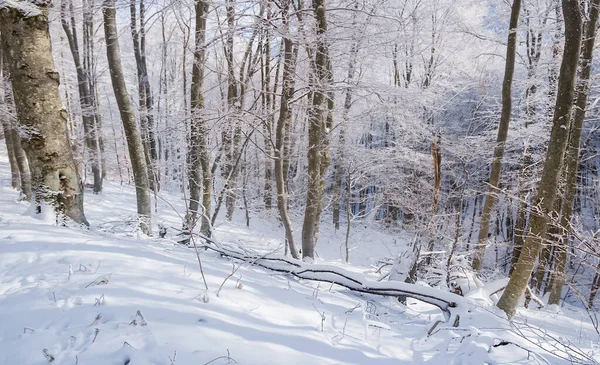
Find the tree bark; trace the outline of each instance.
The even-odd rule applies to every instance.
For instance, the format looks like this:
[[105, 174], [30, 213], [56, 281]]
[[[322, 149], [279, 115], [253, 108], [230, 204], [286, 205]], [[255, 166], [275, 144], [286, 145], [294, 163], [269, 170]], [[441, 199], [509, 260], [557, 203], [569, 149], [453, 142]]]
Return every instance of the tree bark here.
[[331, 65], [329, 59], [329, 53], [327, 41], [325, 37], [327, 30], [326, 5], [324, 0], [313, 0], [313, 6], [316, 22], [316, 31], [317, 39], [312, 73], [314, 80], [312, 95], [312, 103], [309, 113], [309, 126], [308, 131], [309, 135], [308, 158], [308, 187], [302, 232], [302, 258], [314, 259], [314, 250], [317, 240], [320, 216], [324, 191], [324, 174], [329, 162], [329, 130], [328, 126], [330, 117], [328, 114], [332, 108], [333, 101], [327, 89], [331, 82]]
[[120, 49], [118, 41], [118, 33], [115, 20], [116, 16], [115, 4], [115, 0], [104, 0], [103, 7], [104, 27], [106, 42], [107, 55], [111, 79], [115, 95], [119, 109], [126, 137], [133, 173], [136, 192], [137, 207], [137, 211], [140, 221], [140, 227], [143, 233], [151, 236], [151, 204], [148, 172], [143, 144], [136, 122], [134, 110], [128, 93], [126, 87], [121, 61]]
[[[207, 146], [207, 130], [206, 121], [202, 115], [204, 107], [204, 83], [206, 20], [208, 5], [207, 1], [199, 0], [195, 6], [195, 15], [196, 19], [194, 57], [192, 72], [191, 95], [191, 109], [192, 115], [189, 138], [190, 170], [188, 174], [190, 190], [190, 213], [193, 224], [189, 228], [193, 228], [199, 212], [201, 215], [201, 231], [206, 237], [211, 237], [211, 228], [210, 219], [212, 192], [212, 174], [210, 166], [210, 156]], [[200, 179], [202, 183], [202, 211], [198, 212], [201, 192]]]
[[552, 211], [557, 193], [557, 187], [561, 168], [568, 139], [570, 117], [574, 96], [575, 82], [577, 75], [577, 66], [579, 58], [582, 32], [582, 18], [578, 2], [574, 0], [562, 0], [562, 8], [565, 25], [565, 44], [559, 77], [558, 92], [553, 120], [553, 124], [546, 159], [532, 209], [539, 210], [532, 215], [528, 234], [518, 261], [507, 286], [498, 303], [498, 307], [505, 311], [509, 319], [515, 314], [518, 303], [526, 288], [531, 274], [547, 231], [547, 216]]
[[62, 0], [61, 7], [61, 23], [67, 38], [76, 69], [79, 98], [82, 115], [82, 120], [84, 128], [84, 140], [89, 153], [93, 177], [93, 189], [94, 193], [99, 193], [102, 189], [102, 177], [100, 167], [100, 152], [96, 135], [95, 116], [95, 106], [92, 100], [88, 73], [84, 68], [81, 60], [72, 0], [69, 0], [69, 6], [70, 18], [67, 17], [67, 4], [66, 0]]
[[275, 155], [276, 155], [274, 170], [276, 183], [277, 199], [277, 204], [281, 220], [285, 228], [287, 245], [293, 258], [298, 259], [300, 256], [295, 243], [293, 233], [293, 227], [289, 216], [288, 207], [288, 201], [286, 187], [286, 177], [284, 163], [286, 158], [284, 146], [286, 142], [286, 135], [288, 132], [288, 126], [291, 122], [291, 108], [289, 104], [294, 93], [295, 87], [294, 77], [295, 65], [295, 55], [293, 42], [290, 35], [289, 18], [289, 12], [290, 0], [286, 0], [282, 5], [283, 37], [284, 48], [283, 49], [283, 62], [282, 85], [280, 104], [279, 119], [276, 128]]
[[[13, 135], [12, 131], [13, 127], [6, 115], [0, 115], [0, 117], [2, 124], [9, 162], [11, 174], [11, 187], [17, 190], [21, 190], [21, 186], [19, 170], [15, 154]], [[3, 104], [1, 101], [0, 105]]]
[[511, 9], [506, 55], [505, 71], [502, 89], [502, 107], [501, 116], [491, 169], [489, 181], [488, 193], [485, 200], [481, 215], [480, 226], [475, 254], [472, 265], [475, 271], [481, 271], [485, 253], [490, 225], [492, 212], [495, 205], [498, 185], [499, 184], [506, 141], [509, 127], [512, 104], [512, 84], [515, 65], [515, 61], [517, 41], [517, 28], [521, 4], [521, 0], [514, 0]]
[[156, 143], [154, 136], [154, 117], [152, 113], [153, 105], [153, 98], [147, 70], [145, 47], [145, 8], [143, 0], [139, 0], [139, 30], [137, 23], [137, 17], [136, 0], [130, 0], [130, 28], [132, 36], [134, 53], [136, 64], [138, 83], [138, 94], [140, 117], [140, 123], [142, 138], [148, 173], [150, 188], [156, 192], [159, 190], [158, 182], [155, 175], [155, 167], [157, 158]]
[[7, 57], [17, 114], [22, 145], [28, 159], [32, 177], [32, 190], [37, 213], [42, 213], [43, 205], [51, 205], [56, 212], [57, 224], [65, 216], [80, 224], [89, 225], [85, 217], [83, 207], [83, 189], [81, 179], [76, 168], [67, 135], [66, 117], [59, 94], [59, 75], [54, 70], [54, 64], [51, 47], [47, 10], [37, 3], [26, 2], [27, 11], [7, 6], [0, 9], [0, 29], [4, 51]]
[[11, 174], [11, 187], [17, 190], [21, 190], [21, 180], [15, 152], [15, 144], [16, 142], [14, 137], [13, 130], [15, 129], [5, 96], [7, 91], [7, 87], [9, 87], [9, 82], [5, 82], [4, 69], [4, 58], [2, 50], [0, 46], [0, 121], [3, 127], [4, 137], [7, 149]]
[[585, 27], [585, 34], [582, 46], [580, 63], [581, 67], [580, 76], [577, 86], [577, 96], [574, 115], [571, 125], [571, 131], [569, 137], [568, 148], [563, 169], [566, 177], [564, 195], [562, 201], [562, 207], [561, 226], [563, 230], [560, 239], [556, 241], [555, 258], [555, 267], [551, 277], [549, 304], [559, 304], [564, 283], [565, 271], [567, 259], [568, 230], [573, 214], [573, 207], [577, 189], [577, 179], [579, 163], [580, 145], [589, 91], [591, 84], [591, 69], [599, 16], [600, 0], [592, 0], [590, 6], [590, 15]]

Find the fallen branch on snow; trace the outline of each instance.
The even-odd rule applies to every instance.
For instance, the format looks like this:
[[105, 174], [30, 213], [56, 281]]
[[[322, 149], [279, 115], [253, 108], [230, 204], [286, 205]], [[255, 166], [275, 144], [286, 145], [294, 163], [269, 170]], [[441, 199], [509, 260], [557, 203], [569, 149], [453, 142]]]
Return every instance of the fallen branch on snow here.
[[203, 245], [198, 247], [217, 252], [222, 255], [247, 262], [273, 271], [285, 273], [301, 279], [331, 283], [344, 287], [352, 291], [369, 294], [393, 297], [405, 296], [436, 306], [444, 313], [446, 321], [450, 321], [453, 326], [458, 326], [459, 318], [458, 307], [466, 301], [463, 297], [437, 289], [401, 282], [388, 281], [382, 282], [368, 279], [361, 275], [335, 266], [318, 264], [311, 264], [285, 257], [269, 255], [262, 255], [249, 252], [242, 252], [232, 249], [211, 241], [214, 245]]

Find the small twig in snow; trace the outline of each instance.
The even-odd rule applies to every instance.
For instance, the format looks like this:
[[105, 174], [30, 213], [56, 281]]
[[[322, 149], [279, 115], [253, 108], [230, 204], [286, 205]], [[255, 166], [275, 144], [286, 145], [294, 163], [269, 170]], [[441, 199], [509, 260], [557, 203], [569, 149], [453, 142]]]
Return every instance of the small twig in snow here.
[[321, 332], [324, 332], [324, 322], [326, 318], [324, 310], [323, 312], [321, 312], [316, 308], [314, 304], [313, 303], [313, 308], [318, 312], [321, 317]]
[[104, 305], [105, 301], [105, 298], [103, 293], [99, 298], [95, 298], [95, 302], [94, 306], [100, 306]]
[[226, 359], [228, 363], [237, 363], [237, 361], [235, 359], [231, 358], [229, 350], [227, 348], [227, 355], [218, 357], [204, 364], [204, 365], [208, 365], [212, 363], [221, 359]]
[[50, 354], [49, 355], [48, 349], [43, 349], [43, 354], [47, 361], [51, 363], [52, 362], [55, 360], [54, 356]]
[[110, 274], [108, 275], [99, 277], [84, 287], [87, 288], [92, 285], [105, 285], [109, 283], [110, 278], [112, 274]]
[[102, 318], [101, 314], [98, 314], [95, 318], [95, 320], [89, 325], [90, 327], [94, 326], [99, 323], [100, 319]]
[[170, 365], [174, 365], [175, 364], [177, 352], [175, 350], [172, 359], [170, 356], [168, 357], [170, 361]]

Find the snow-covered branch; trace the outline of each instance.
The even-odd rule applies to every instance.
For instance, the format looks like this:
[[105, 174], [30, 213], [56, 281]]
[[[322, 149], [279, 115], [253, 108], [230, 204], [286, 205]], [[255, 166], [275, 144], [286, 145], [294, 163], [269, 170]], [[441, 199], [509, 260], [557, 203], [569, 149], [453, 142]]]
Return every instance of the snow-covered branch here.
[[226, 247], [218, 245], [204, 245], [200, 247], [217, 252], [225, 256], [248, 262], [273, 271], [286, 273], [301, 279], [325, 282], [339, 285], [352, 291], [376, 295], [396, 297], [403, 296], [413, 298], [438, 307], [444, 314], [447, 321], [454, 317], [454, 325], [458, 324], [458, 309], [461, 304], [466, 304], [466, 299], [455, 294], [442, 291], [438, 289], [401, 282], [390, 281], [380, 282], [366, 278], [363, 274], [355, 273], [333, 265], [317, 264], [311, 264], [285, 257], [269, 254], [261, 256], [260, 254], [251, 252], [241, 252], [240, 250]]

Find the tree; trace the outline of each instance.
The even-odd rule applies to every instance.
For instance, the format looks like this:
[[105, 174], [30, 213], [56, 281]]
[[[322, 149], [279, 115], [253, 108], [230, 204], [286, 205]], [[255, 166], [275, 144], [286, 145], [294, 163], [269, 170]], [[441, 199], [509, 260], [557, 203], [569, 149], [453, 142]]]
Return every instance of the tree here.
[[107, 55], [110, 74], [115, 96], [119, 109], [125, 132], [134, 178], [137, 204], [137, 212], [139, 216], [140, 223], [140, 227], [143, 233], [151, 235], [151, 227], [150, 223], [151, 215], [151, 201], [150, 197], [148, 172], [142, 140], [136, 122], [133, 106], [129, 95], [126, 88], [125, 79], [121, 63], [117, 29], [115, 20], [116, 16], [115, 4], [115, 0], [105, 0], [103, 4], [103, 13]]
[[31, 179], [29, 167], [25, 153], [22, 147], [18, 132], [17, 121], [15, 117], [14, 106], [10, 81], [8, 79], [8, 66], [4, 59], [1, 44], [0, 46], [0, 118], [3, 128], [9, 161], [11, 168], [11, 183], [14, 188], [21, 191], [23, 199], [30, 200], [31, 196]]
[[312, 4], [316, 22], [316, 46], [314, 50], [314, 59], [312, 63], [312, 78], [313, 83], [310, 95], [311, 99], [308, 134], [309, 141], [308, 152], [308, 187], [302, 232], [302, 257], [314, 259], [314, 250], [317, 240], [319, 224], [322, 207], [322, 201], [324, 193], [324, 174], [329, 164], [329, 135], [331, 127], [331, 119], [330, 112], [333, 108], [333, 100], [328, 88], [332, 81], [331, 63], [326, 35], [327, 31], [326, 5], [324, 0], [313, 0]]
[[[102, 189], [102, 178], [100, 166], [100, 151], [95, 118], [96, 114], [95, 109], [95, 102], [92, 94], [88, 71], [85, 67], [81, 59], [79, 43], [77, 34], [75, 17], [72, 0], [62, 0], [61, 7], [61, 23], [67, 38], [76, 69], [78, 91], [82, 114], [82, 118], [84, 129], [84, 140], [90, 156], [93, 179], [93, 189], [94, 193], [99, 193]], [[69, 16], [67, 18], [67, 6], [68, 4]]]
[[295, 85], [293, 76], [295, 68], [295, 52], [293, 42], [289, 33], [290, 29], [289, 24], [289, 13], [290, 1], [286, 0], [282, 5], [283, 37], [283, 60], [282, 91], [280, 101], [279, 119], [276, 128], [275, 155], [275, 165], [274, 169], [277, 195], [277, 204], [281, 219], [285, 228], [287, 244], [292, 256], [297, 259], [300, 257], [294, 240], [293, 231], [293, 227], [289, 216], [288, 205], [288, 198], [286, 188], [285, 175], [285, 159], [286, 159], [284, 146], [288, 137], [288, 127], [291, 122], [291, 110], [290, 103], [294, 93]]
[[0, 32], [2, 36], [2, 44], [8, 64], [17, 114], [22, 145], [28, 159], [31, 173], [33, 201], [36, 207], [36, 213], [41, 214], [45, 205], [51, 205], [56, 212], [58, 223], [65, 216], [77, 223], [88, 225], [83, 208], [83, 186], [74, 161], [67, 135], [65, 112], [59, 94], [59, 77], [54, 68], [49, 31], [48, 15], [45, 3], [23, 1], [0, 4]]
[[574, 97], [575, 85], [581, 43], [582, 29], [582, 17], [577, 0], [562, 0], [562, 8], [565, 26], [565, 42], [559, 77], [557, 96], [551, 134], [541, 179], [538, 185], [536, 195], [533, 201], [533, 212], [528, 233], [517, 263], [506, 288], [498, 303], [498, 307], [505, 311], [510, 319], [515, 314], [518, 303], [527, 286], [548, 228], [548, 215], [552, 212], [557, 193], [557, 188], [564, 155], [568, 140], [570, 119]]
[[146, 39], [145, 16], [145, 7], [144, 0], [139, 0], [139, 28], [138, 30], [137, 19], [136, 0], [130, 0], [130, 28], [133, 42], [133, 46], [136, 63], [138, 82], [138, 90], [140, 117], [140, 123], [144, 150], [148, 172], [150, 187], [155, 192], [159, 190], [159, 184], [157, 172], [155, 168], [157, 157], [157, 151], [154, 133], [153, 97], [148, 75], [146, 57]]
[[569, 238], [568, 231], [573, 215], [573, 207], [577, 190], [577, 180], [579, 165], [580, 145], [589, 92], [591, 84], [591, 73], [595, 39], [597, 30], [599, 15], [600, 0], [591, 0], [589, 20], [585, 21], [585, 35], [582, 45], [580, 63], [581, 67], [579, 80], [577, 86], [577, 96], [575, 104], [575, 111], [571, 125], [567, 151], [563, 168], [563, 173], [566, 178], [562, 203], [561, 227], [562, 231], [555, 250], [555, 267], [551, 277], [549, 304], [559, 304], [564, 281], [567, 258], [567, 246]]
[[482, 211], [480, 225], [476, 250], [472, 265], [474, 270], [479, 271], [481, 270], [487, 242], [491, 219], [492, 212], [495, 204], [498, 185], [499, 184], [502, 167], [502, 163], [509, 126], [512, 106], [512, 84], [515, 65], [515, 60], [517, 41], [517, 28], [521, 4], [521, 0], [514, 0], [511, 8], [511, 12], [507, 45], [505, 69], [502, 90], [502, 111], [490, 174], [488, 191]]
[[[192, 72], [191, 97], [191, 109], [192, 115], [190, 128], [189, 145], [190, 165], [188, 175], [190, 194], [190, 203], [189, 207], [191, 216], [188, 218], [191, 229], [194, 226], [199, 212], [200, 194], [202, 187], [202, 217], [201, 230], [204, 235], [210, 237], [211, 233], [210, 219], [212, 191], [212, 172], [210, 166], [210, 156], [207, 146], [207, 130], [206, 121], [202, 115], [204, 107], [204, 72], [206, 52], [205, 40], [206, 34], [206, 18], [208, 11], [208, 3], [202, 0], [198, 0], [195, 5], [195, 15], [196, 19], [194, 55], [194, 60]], [[202, 179], [202, 186], [199, 185]]]

